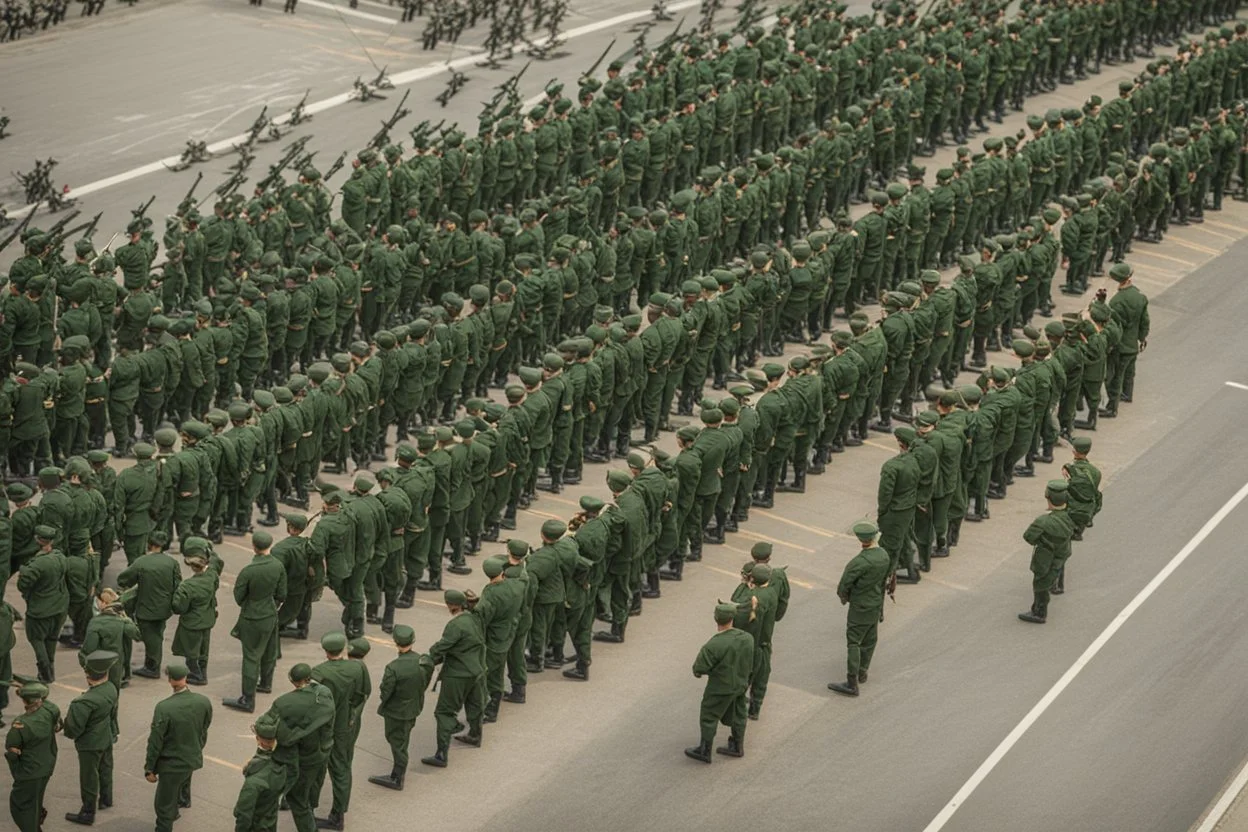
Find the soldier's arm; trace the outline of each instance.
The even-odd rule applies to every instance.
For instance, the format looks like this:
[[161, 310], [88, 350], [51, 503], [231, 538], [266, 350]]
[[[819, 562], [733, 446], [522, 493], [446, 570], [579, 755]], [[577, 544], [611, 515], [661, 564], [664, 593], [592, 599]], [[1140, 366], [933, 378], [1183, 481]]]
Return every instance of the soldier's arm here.
[[704, 646], [700, 651], [693, 665], [693, 675], [698, 678], [711, 672], [714, 668], [716, 664], [715, 658], [708, 646]]
[[258, 796], [258, 789], [249, 777], [244, 782], [239, 794], [234, 810], [235, 824], [235, 832], [249, 832], [254, 828], [253, 819], [255, 815]]

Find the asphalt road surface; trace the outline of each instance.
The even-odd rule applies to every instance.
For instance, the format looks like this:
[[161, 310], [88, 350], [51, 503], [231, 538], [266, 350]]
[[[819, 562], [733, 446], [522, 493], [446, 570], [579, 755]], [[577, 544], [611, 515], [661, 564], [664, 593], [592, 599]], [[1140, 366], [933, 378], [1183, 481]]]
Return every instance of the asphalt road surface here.
[[[1163, 246], [1136, 245], [1137, 282], [1152, 299], [1153, 335], [1140, 364], [1136, 400], [1095, 434], [1094, 460], [1106, 473], [1106, 508], [1071, 561], [1067, 595], [1054, 600], [1048, 625], [1033, 628], [1014, 618], [1030, 601], [1029, 553], [1020, 532], [1043, 507], [1042, 485], [1055, 466], [1018, 483], [986, 524], [964, 526], [963, 546], [889, 606], [870, 680], [859, 700], [835, 698], [824, 686], [844, 673], [844, 614], [833, 592], [841, 569], [857, 547], [847, 532], [854, 521], [873, 512], [877, 467], [895, 448], [885, 435], [840, 457], [800, 495], [783, 495], [774, 511], [756, 511], [727, 546], [714, 547], [630, 624], [627, 645], [595, 645], [592, 682], [580, 686], [551, 671], [533, 677], [526, 706], [506, 705], [481, 750], [452, 748], [449, 770], [412, 766], [404, 794], [380, 791], [363, 779], [391, 768], [373, 702], [357, 747], [350, 829], [366, 829], [409, 816], [414, 823], [519, 830], [761, 827], [922, 831], [1117, 615], [1247, 480], [1248, 453], [1237, 432], [1248, 398], [1240, 348], [1248, 301], [1241, 289], [1248, 205], [1231, 203], [1202, 226], [1174, 230]], [[184, 0], [128, 10], [110, 6], [103, 18], [0, 48], [6, 112], [15, 120], [3, 147], [8, 169], [26, 169], [25, 158], [57, 156], [63, 181], [98, 186], [82, 200], [85, 212], [104, 210], [107, 233], [124, 224], [129, 209], [156, 193], [160, 215], [173, 207], [196, 173], [125, 174], [178, 151], [191, 133], [213, 143], [244, 131], [265, 101], [280, 112], [312, 87], [311, 101], [330, 100], [372, 69], [356, 37], [395, 75], [468, 54], [419, 51], [419, 23], [393, 26], [397, 11], [363, 0], [355, 16], [303, 0], [293, 19], [271, 0], [265, 7]], [[1237, 542], [1248, 527], [1248, 506], [1235, 509], [1128, 620], [999, 761], [942, 828], [975, 831], [1051, 827], [1083, 832], [1188, 829], [1248, 755], [1241, 588], [1248, 577]], [[795, 583], [791, 611], [778, 629], [771, 685], [761, 721], [749, 724], [745, 759], [695, 763], [680, 752], [697, 738], [698, 681], [689, 672], [697, 648], [715, 631], [709, 614], [715, 598], [729, 596], [752, 542], [770, 540]], [[248, 717], [217, 707], [204, 769], [195, 776], [195, 804], [176, 825], [183, 832], [225, 829], [251, 747]], [[102, 830], [139, 830], [150, 825], [152, 788], [141, 776], [150, 707], [168, 691], [164, 683], [138, 680], [123, 694], [115, 808], [98, 816]], [[579, 3], [565, 25], [571, 31], [635, 12], [638, 16], [571, 37], [564, 58], [531, 67], [521, 87], [528, 98], [556, 74], [568, 84], [616, 37], [613, 56], [627, 49], [649, 3]], [[289, 138], [310, 132], [322, 167], [345, 148], [358, 148], [398, 100], [332, 106]], [[249, 558], [243, 538], [229, 538], [220, 550], [227, 563], [207, 695], [237, 695], [239, 650], [227, 633], [236, 615], [229, 582]], [[446, 82], [445, 72], [412, 83], [413, 121], [431, 117], [473, 125], [480, 102], [523, 63], [517, 58], [506, 71], [466, 70], [473, 80], [444, 112], [431, 101]], [[571, 516], [580, 493], [605, 494], [602, 466], [590, 466], [584, 483], [523, 513], [516, 535], [534, 541], [542, 519]], [[77, 765], [69, 743], [62, 740], [60, 763], [47, 795], [48, 830], [65, 828], [61, 813], [77, 809]], [[435, 642], [447, 616], [436, 594], [425, 594], [399, 618], [414, 626], [421, 647]], [[1029, 103], [1032, 112], [1109, 91], [1137, 64]], [[82, 685], [70, 651], [61, 651], [54, 697], [63, 707]], [[321, 658], [313, 642], [284, 644], [275, 692], [291, 663]], [[413, 735], [413, 758], [433, 752], [432, 703]], [[383, 634], [370, 627], [375, 648], [368, 661], [375, 685], [391, 653]], [[336, 603], [316, 605], [313, 634], [338, 627]], [[223, 180], [230, 157], [205, 164], [207, 186]], [[20, 632], [14, 667], [29, 670], [31, 653]], [[266, 146], [253, 170], [262, 171], [286, 142]], [[480, 588], [476, 572], [447, 586]], [[1017, 129], [1017, 114], [996, 132]], [[1078, 305], [1062, 296], [1059, 311]]]

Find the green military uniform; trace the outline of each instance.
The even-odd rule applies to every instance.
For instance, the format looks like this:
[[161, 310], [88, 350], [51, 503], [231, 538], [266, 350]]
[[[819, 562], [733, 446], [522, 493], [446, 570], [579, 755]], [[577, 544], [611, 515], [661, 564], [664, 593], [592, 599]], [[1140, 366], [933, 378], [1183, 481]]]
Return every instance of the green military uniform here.
[[[352, 767], [355, 737], [358, 733], [357, 719], [372, 689], [367, 670], [362, 663], [349, 661], [347, 655], [347, 638], [342, 632], [331, 632], [322, 637], [321, 644], [329, 659], [313, 668], [312, 678], [330, 690], [335, 704], [335, 715], [333, 723], [333, 747], [329, 754], [328, 771], [331, 780], [333, 801], [329, 818], [330, 825], [340, 825], [349, 808], [352, 785]], [[321, 784], [314, 784], [312, 794], [319, 794]]]
[[253, 724], [252, 729], [260, 743], [256, 753], [243, 769], [244, 780], [234, 807], [235, 832], [275, 832], [281, 796], [287, 779], [287, 769], [275, 758], [274, 753], [279, 726], [279, 720], [265, 713]]
[[292, 666], [288, 676], [295, 689], [276, 698], [266, 715], [277, 718], [279, 723], [277, 758], [286, 768], [285, 793], [295, 827], [300, 832], [312, 832], [317, 828], [313, 811], [332, 747], [336, 706], [330, 689], [312, 679], [312, 668], [303, 662]]
[[220, 576], [210, 567], [206, 552], [195, 551], [187, 541], [183, 552], [187, 566], [192, 567], [192, 575], [179, 583], [173, 593], [171, 608], [179, 617], [171, 649], [172, 653], [183, 658], [189, 670], [188, 683], [195, 685], [206, 684], [212, 630], [218, 618], [216, 595]]
[[390, 774], [370, 777], [368, 781], [396, 790], [402, 790], [408, 763], [408, 750], [412, 728], [424, 707], [425, 694], [433, 675], [433, 665], [429, 657], [411, 649], [416, 635], [410, 626], [400, 624], [395, 626], [392, 636], [399, 651], [398, 656], [387, 665], [380, 685], [377, 711], [383, 718], [386, 741], [390, 746], [394, 764]]
[[10, 814], [19, 832], [38, 832], [42, 827], [44, 794], [57, 762], [56, 733], [62, 728], [60, 709], [48, 700], [48, 688], [42, 683], [33, 682], [22, 685], [19, 694], [25, 705], [26, 711], [12, 721], [4, 741], [4, 755], [13, 778], [9, 799]]
[[159, 550], [144, 554], [118, 576], [118, 584], [122, 589], [136, 587], [136, 604], [134, 617], [139, 628], [145, 649], [144, 666], [134, 673], [148, 678], [159, 678], [163, 654], [163, 643], [166, 624], [173, 613], [172, 603], [177, 589], [182, 579], [179, 565], [173, 557]]
[[93, 824], [97, 807], [107, 808], [113, 805], [113, 748], [119, 732], [117, 721], [118, 690], [109, 677], [109, 669], [121, 658], [117, 652], [97, 651], [84, 658], [88, 685], [87, 691], [71, 701], [64, 718], [65, 737], [74, 741], [78, 758], [81, 807], [78, 813], [65, 815], [67, 820], [84, 825]]
[[468, 745], [479, 746], [482, 738], [481, 723], [485, 701], [485, 643], [479, 619], [463, 610], [467, 600], [459, 590], [447, 590], [444, 595], [448, 608], [452, 608], [452, 617], [445, 627], [442, 638], [431, 647], [428, 656], [434, 665], [443, 664], [438, 680], [440, 688], [435, 714], [437, 725], [437, 751], [433, 756], [422, 758], [422, 763], [439, 767], [446, 767], [450, 739], [458, 724], [457, 716], [461, 708], [465, 708], [468, 721], [468, 732], [456, 738]]
[[25, 632], [33, 650], [40, 679], [49, 682], [55, 679], [55, 655], [58, 638], [69, 607], [69, 590], [66, 582], [67, 564], [65, 556], [58, 550], [51, 548], [52, 541], [57, 535], [57, 529], [41, 525], [35, 528], [35, 535], [40, 542], [41, 551], [21, 567], [17, 583], [18, 591], [26, 601]]
[[754, 662], [754, 640], [748, 633], [731, 626], [738, 611], [737, 604], [718, 604], [713, 615], [720, 630], [700, 649], [692, 668], [695, 678], [707, 677], [700, 708], [700, 744], [684, 751], [689, 758], [711, 763], [711, 747], [719, 724], [728, 725], [731, 732], [728, 745], [719, 749], [720, 753], [735, 757], [743, 756], [743, 742], [747, 719], [746, 693]]
[[1045, 494], [1051, 508], [1048, 512], [1036, 518], [1024, 533], [1024, 540], [1032, 546], [1031, 570], [1033, 574], [1033, 605], [1028, 611], [1018, 615], [1019, 619], [1029, 623], [1045, 623], [1051, 593], [1071, 552], [1071, 540], [1075, 530], [1075, 524], [1067, 509], [1067, 484], [1065, 480], [1049, 481]]
[[286, 575], [284, 567], [268, 552], [273, 540], [267, 532], [255, 532], [251, 538], [256, 555], [238, 574], [233, 590], [234, 597], [240, 608], [238, 620], [230, 634], [241, 641], [243, 654], [242, 667], [242, 695], [236, 699], [225, 699], [223, 705], [248, 712], [254, 711], [256, 690], [270, 691], [275, 662], [279, 651], [277, 621], [277, 612], [286, 595]]
[[875, 544], [879, 530], [874, 524], [865, 521], [855, 524], [853, 531], [863, 545], [862, 550], [845, 566], [837, 591], [841, 602], [849, 606], [846, 629], [847, 647], [847, 678], [845, 683], [829, 683], [829, 690], [857, 697], [860, 683], [865, 682], [876, 644], [878, 624], [882, 616], [887, 585], [892, 569], [893, 556]]
[[184, 685], [188, 672], [184, 665], [170, 665], [165, 670], [175, 693], [156, 704], [149, 733], [144, 768], [148, 780], [156, 782], [155, 807], [157, 832], [171, 832], [180, 805], [190, 805], [190, 784], [193, 773], [203, 767], [203, 752], [212, 718], [212, 706], [207, 697], [191, 691]]

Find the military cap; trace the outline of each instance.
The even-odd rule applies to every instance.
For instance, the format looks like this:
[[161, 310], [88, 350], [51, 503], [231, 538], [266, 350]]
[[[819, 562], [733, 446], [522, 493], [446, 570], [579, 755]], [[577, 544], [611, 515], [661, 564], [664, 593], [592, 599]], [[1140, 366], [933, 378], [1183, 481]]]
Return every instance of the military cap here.
[[641, 315], [637, 314], [634, 314], [624, 317], [621, 323], [626, 331], [635, 331], [639, 329], [641, 325]]
[[908, 191], [905, 185], [898, 183], [890, 183], [886, 188], [885, 192], [889, 200], [898, 200], [904, 197]]
[[870, 196], [870, 201], [873, 206], [882, 206], [887, 205], [889, 198], [886, 193], [878, 192], [873, 192]]
[[189, 674], [187, 666], [180, 662], [173, 662], [166, 665], [165, 672], [167, 677], [172, 680], [183, 680], [187, 678]]
[[730, 396], [721, 400], [718, 404], [718, 408], [724, 417], [733, 416], [737, 416], [740, 410], [740, 405], [735, 398]]
[[228, 409], [228, 416], [230, 420], [237, 421], [245, 421], [252, 414], [252, 409], [246, 402], [236, 401], [229, 404]]
[[224, 428], [228, 423], [230, 418], [228, 412], [213, 408], [204, 416], [209, 425], [216, 428]]
[[908, 446], [913, 445], [917, 437], [917, 433], [912, 427], [906, 426], [899, 426], [893, 429], [894, 437]]
[[92, 675], [98, 677], [104, 675], [116, 662], [119, 657], [117, 653], [105, 650], [96, 650], [86, 656], [84, 660], [85, 670]]
[[170, 542], [170, 536], [168, 532], [158, 529], [148, 534], [148, 541], [149, 545], [154, 545], [162, 548], [167, 547]]
[[5, 489], [5, 494], [10, 501], [17, 502], [24, 502], [32, 499], [33, 493], [29, 486], [22, 483], [15, 483], [8, 485]]
[[755, 268], [763, 268], [771, 261], [771, 255], [764, 251], [753, 251], [750, 255], [750, 264]]
[[266, 712], [256, 719], [252, 726], [253, 732], [257, 738], [269, 740], [276, 739], [278, 733], [279, 723], [279, 718], [271, 712]]
[[492, 579], [503, 573], [506, 567], [507, 559], [500, 555], [495, 555], [485, 559], [482, 564], [482, 570], [486, 577]]
[[25, 701], [44, 700], [48, 698], [49, 690], [45, 684], [36, 681], [22, 684], [18, 692], [18, 696]]
[[531, 550], [530, 544], [523, 540], [517, 538], [513, 538], [507, 541], [507, 550], [510, 557], [517, 559], [521, 559], [527, 556]]
[[1046, 208], [1041, 215], [1046, 224], [1052, 225], [1058, 222], [1061, 218], [1060, 212], [1056, 209], [1050, 208]]
[[206, 555], [209, 549], [209, 543], [207, 539], [196, 536], [191, 536], [181, 543], [181, 549], [184, 556], [193, 555]]
[[608, 488], [613, 492], [617, 493], [622, 491], [629, 487], [632, 482], [632, 477], [625, 471], [618, 469], [612, 469], [607, 472], [606, 477]]
[[750, 574], [756, 584], [766, 584], [770, 579], [773, 570], [768, 564], [759, 562], [753, 565]]
[[754, 544], [750, 553], [752, 558], [756, 561], [764, 561], [771, 557], [772, 553], [772, 544], [768, 542], [760, 542]]
[[959, 387], [958, 390], [965, 402], [972, 404], [980, 402], [984, 392], [977, 386], [972, 384]]
[[35, 537], [41, 540], [52, 541], [56, 539], [58, 532], [56, 528], [52, 526], [41, 524], [35, 526]]
[[326, 484], [321, 486], [320, 491], [323, 503], [327, 505], [341, 505], [344, 498], [342, 491], [335, 486], [331, 486], [331, 484]]
[[700, 429], [694, 425], [685, 425], [676, 431], [678, 439], [687, 442], [691, 442], [698, 436]]
[[626, 461], [629, 468], [639, 470], [645, 467], [645, 458], [638, 452], [629, 452]]
[[409, 625], [399, 624], [393, 628], [392, 637], [396, 645], [402, 647], [413, 645], [415, 638], [415, 631]]
[[933, 410], [924, 410], [919, 413], [917, 419], [917, 424], [924, 426], [929, 426], [937, 424], [940, 418], [938, 413]]
[[256, 531], [251, 536], [251, 541], [255, 550], [262, 550], [271, 547], [273, 543], [273, 538], [269, 533], [262, 531]]
[[1098, 301], [1091, 304], [1089, 311], [1090, 316], [1092, 320], [1098, 323], [1104, 323], [1109, 321], [1112, 316], [1112, 314], [1107, 304]]
[[1128, 263], [1117, 263], [1112, 265], [1109, 272], [1109, 276], [1115, 281], [1121, 283], [1131, 278], [1133, 274], [1133, 269]]
[[341, 653], [347, 646], [348, 640], [345, 634], [341, 631], [332, 631], [322, 636], [320, 644], [323, 650], [328, 653], [333, 654]]
[[1051, 480], [1046, 483], [1045, 494], [1046, 498], [1054, 505], [1065, 505], [1068, 499], [1068, 483], [1064, 480]]
[[312, 669], [310, 665], [306, 663], [300, 662], [291, 667], [288, 673], [288, 677], [291, 682], [297, 682], [306, 681], [312, 678]]
[[1085, 454], [1089, 453], [1092, 447], [1092, 438], [1085, 436], [1077, 436], [1073, 438], [1071, 443], [1074, 450], [1081, 454]]
[[567, 530], [567, 524], [557, 519], [548, 519], [541, 525], [541, 534], [544, 539], [556, 540], [564, 535]]
[[1013, 344], [1014, 354], [1020, 358], [1027, 358], [1033, 356], [1035, 351], [1034, 345], [1030, 341], [1023, 339], [1014, 339]]
[[737, 384], [728, 388], [728, 392], [733, 396], [739, 398], [747, 398], [755, 392], [751, 385], [741, 384]]
[[785, 372], [784, 366], [776, 363], [769, 363], [763, 365], [761, 369], [765, 376], [769, 380], [774, 380], [782, 377]]
[[1051, 351], [1051, 342], [1043, 338], [1039, 338], [1035, 344], [1035, 356], [1042, 357], [1049, 355]]
[[853, 533], [859, 540], [864, 542], [874, 540], [880, 531], [874, 523], [864, 520], [854, 524], [852, 528]]
[[463, 591], [456, 589], [449, 589], [444, 592], [444, 601], [447, 605], [462, 606], [466, 605], [466, 596]]
[[253, 400], [255, 404], [263, 410], [267, 410], [271, 408], [277, 403], [277, 399], [272, 391], [264, 390], [256, 390], [253, 394]]
[[717, 624], [725, 624], [731, 622], [735, 617], [737, 610], [736, 605], [731, 603], [718, 603], [714, 608], [713, 615]]
[[1010, 378], [1010, 372], [1007, 368], [999, 366], [995, 366], [991, 368], [990, 377], [993, 382], [1001, 383], [1008, 382]]
[[416, 450], [427, 452], [433, 450], [436, 446], [438, 441], [436, 436], [432, 433], [423, 433], [417, 436], [416, 445]]
[[288, 525], [300, 531], [306, 529], [309, 520], [305, 514], [296, 512], [288, 512], [281, 515]]
[[371, 646], [367, 638], [360, 637], [349, 640], [348, 647], [348, 654], [350, 658], [365, 658], [371, 650]]
[[716, 407], [714, 408], [706, 408], [702, 410], [700, 416], [703, 423], [709, 425], [720, 424], [723, 420], [723, 412]]
[[1050, 109], [1046, 111], [1044, 118], [1049, 125], [1055, 125], [1061, 122], [1062, 118], [1060, 110], [1056, 109]]
[[1026, 118], [1026, 123], [1029, 128], [1033, 130], [1039, 129], [1044, 125], [1045, 121], [1043, 117], [1037, 114], [1029, 114]]

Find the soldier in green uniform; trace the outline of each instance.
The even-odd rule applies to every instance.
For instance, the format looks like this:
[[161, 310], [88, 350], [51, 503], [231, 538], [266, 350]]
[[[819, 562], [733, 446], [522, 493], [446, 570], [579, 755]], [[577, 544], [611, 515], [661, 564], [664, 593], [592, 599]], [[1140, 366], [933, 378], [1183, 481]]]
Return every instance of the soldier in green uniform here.
[[735, 603], [720, 603], [713, 609], [717, 632], [700, 650], [692, 668], [695, 678], [707, 677], [700, 707], [700, 743], [684, 750], [687, 757], [709, 764], [712, 760], [711, 749], [719, 723], [727, 725], [731, 731], [728, 744], [717, 749], [718, 753], [733, 757], [741, 757], [744, 753], [743, 743], [747, 719], [746, 691], [750, 680], [754, 658], [754, 640], [748, 633], [733, 626], [739, 609]]
[[[1082, 540], [1084, 530], [1092, 525], [1092, 521], [1102, 508], [1102, 496], [1100, 488], [1101, 472], [1087, 459], [1092, 447], [1091, 437], [1077, 436], [1072, 439], [1073, 460], [1063, 465], [1062, 472], [1068, 483], [1068, 510], [1075, 527], [1071, 540]], [[1059, 574], [1057, 587], [1064, 590], [1064, 574]]]
[[177, 589], [182, 580], [180, 566], [173, 557], [149, 544], [149, 550], [118, 575], [117, 582], [122, 589], [136, 588], [135, 617], [144, 645], [145, 657], [143, 666], [132, 671], [134, 675], [152, 679], [159, 679], [163, 655], [163, 643], [166, 624], [173, 613], [172, 603]]
[[206, 553], [193, 553], [184, 549], [184, 561], [192, 572], [191, 576], [178, 584], [172, 595], [172, 611], [180, 616], [170, 652], [183, 658], [188, 669], [188, 684], [201, 686], [207, 683], [207, 671], [212, 629], [217, 620], [216, 592], [220, 577], [210, 568]]
[[[888, 555], [891, 573], [896, 572], [900, 558], [908, 544], [914, 521], [919, 484], [921, 474], [917, 460], [910, 452], [915, 432], [907, 427], [898, 427], [894, 433], [900, 452], [882, 464], [877, 492], [877, 522], [879, 526], [880, 546]], [[916, 584], [920, 577], [916, 571], [901, 580]]]
[[48, 699], [49, 693], [47, 685], [37, 682], [30, 682], [22, 685], [17, 692], [25, 707], [23, 713], [14, 719], [5, 737], [4, 752], [13, 780], [9, 798], [10, 814], [18, 832], [38, 832], [46, 815], [43, 805], [44, 794], [57, 762], [56, 733], [62, 729], [60, 709]]
[[284, 514], [287, 536], [275, 544], [272, 551], [273, 557], [283, 564], [287, 577], [287, 594], [278, 613], [279, 636], [306, 639], [311, 612], [312, 596], [318, 593], [324, 584], [324, 557], [314, 563], [312, 557], [312, 539], [302, 536], [308, 524], [306, 515], [295, 512]]
[[17, 587], [26, 603], [25, 632], [34, 652], [38, 676], [41, 681], [50, 682], [55, 679], [55, 656], [57, 641], [69, 607], [69, 593], [67, 583], [67, 563], [63, 553], [52, 545], [59, 533], [57, 529], [46, 525], [39, 525], [33, 530], [40, 549], [35, 556], [25, 563], [19, 572]]
[[1150, 326], [1147, 297], [1132, 283], [1133, 268], [1125, 263], [1117, 263], [1110, 268], [1110, 276], [1119, 286], [1108, 302], [1113, 318], [1122, 329], [1116, 348], [1116, 366], [1108, 386], [1106, 407], [1099, 412], [1101, 417], [1112, 418], [1117, 416], [1119, 401], [1130, 402], [1133, 397], [1136, 361], [1139, 353], [1146, 349]]
[[481, 594], [481, 598], [472, 611], [480, 620], [486, 644], [486, 689], [487, 699], [482, 722], [496, 722], [504, 688], [504, 674], [509, 650], [515, 637], [525, 599], [526, 583], [518, 578], [509, 579], [505, 574], [508, 559], [498, 555], [487, 558], [481, 565], [488, 582]]
[[154, 800], [157, 832], [171, 832], [180, 807], [190, 807], [190, 788], [193, 773], [203, 767], [203, 753], [212, 719], [212, 705], [207, 697], [189, 690], [187, 683], [188, 670], [183, 664], [172, 664], [164, 668], [173, 694], [156, 704], [149, 733], [144, 768], [146, 781], [156, 784]]
[[395, 626], [392, 636], [399, 654], [386, 667], [379, 690], [378, 713], [383, 717], [386, 742], [390, 745], [393, 761], [392, 771], [387, 775], [369, 776], [369, 782], [394, 790], [402, 790], [407, 769], [410, 735], [417, 718], [423, 710], [425, 694], [433, 675], [433, 665], [429, 657], [412, 649], [416, 634], [410, 626], [400, 624]]
[[271, 555], [272, 536], [260, 530], [252, 535], [253, 559], [238, 573], [233, 590], [234, 597], [239, 606], [239, 618], [230, 634], [240, 640], [243, 652], [240, 697], [222, 700], [226, 707], [250, 713], [255, 710], [255, 692], [271, 692], [274, 667], [279, 649], [277, 623], [277, 612], [286, 596], [286, 575], [284, 566]]
[[1036, 518], [1024, 533], [1024, 540], [1033, 547], [1031, 566], [1033, 577], [1033, 604], [1029, 610], [1018, 615], [1020, 620], [1030, 623], [1042, 624], [1046, 622], [1050, 594], [1070, 554], [1075, 525], [1067, 510], [1068, 496], [1068, 483], [1064, 480], [1051, 480], [1046, 487], [1047, 512]]
[[88, 687], [86, 691], [71, 701], [64, 718], [64, 734], [74, 742], [78, 758], [81, 807], [77, 813], [66, 813], [66, 820], [81, 825], [93, 825], [97, 808], [110, 808], [113, 803], [113, 748], [119, 732], [117, 721], [118, 690], [110, 680], [108, 671], [120, 658], [116, 652], [96, 651], [86, 656], [84, 668]]
[[269, 714], [263, 714], [251, 726], [256, 739], [257, 749], [255, 754], [243, 769], [244, 781], [234, 807], [235, 832], [272, 832], [276, 831], [280, 799], [288, 776], [286, 767], [274, 759], [273, 753], [276, 747], [280, 720]]
[[[331, 811], [325, 820], [317, 819], [317, 828], [342, 829], [349, 808], [352, 786], [352, 768], [355, 740], [359, 729], [356, 722], [372, 689], [367, 669], [363, 663], [349, 661], [347, 655], [348, 639], [340, 630], [323, 635], [321, 645], [327, 659], [313, 668], [312, 678], [329, 689], [333, 696], [335, 711], [333, 722], [333, 746], [329, 754], [328, 769], [332, 790]], [[321, 782], [312, 783], [312, 795], [314, 800], [321, 790]]]
[[300, 832], [312, 832], [317, 828], [313, 811], [324, 777], [332, 745], [336, 708], [330, 688], [314, 680], [312, 668], [307, 663], [297, 663], [290, 670], [287, 676], [294, 689], [277, 697], [267, 713], [279, 719], [278, 750], [279, 759], [287, 768], [285, 793], [295, 827]]
[[422, 758], [421, 763], [437, 767], [447, 767], [450, 738], [458, 726], [457, 716], [461, 708], [467, 709], [468, 731], [455, 737], [457, 741], [478, 748], [482, 741], [481, 723], [485, 701], [485, 643], [479, 620], [467, 611], [467, 599], [462, 591], [448, 589], [443, 595], [451, 619], [444, 629], [442, 638], [431, 647], [428, 656], [434, 665], [443, 664], [438, 677], [440, 688], [435, 714], [437, 725], [437, 749], [434, 755]]
[[849, 696], [859, 696], [859, 684], [867, 682], [869, 668], [877, 642], [877, 628], [883, 614], [883, 605], [895, 557], [876, 544], [881, 530], [868, 520], [853, 525], [853, 532], [861, 544], [861, 551], [847, 563], [838, 586], [837, 592], [842, 604], [849, 605], [846, 628], [847, 650], [847, 677], [844, 683], [834, 682], [828, 684], [828, 689]]

